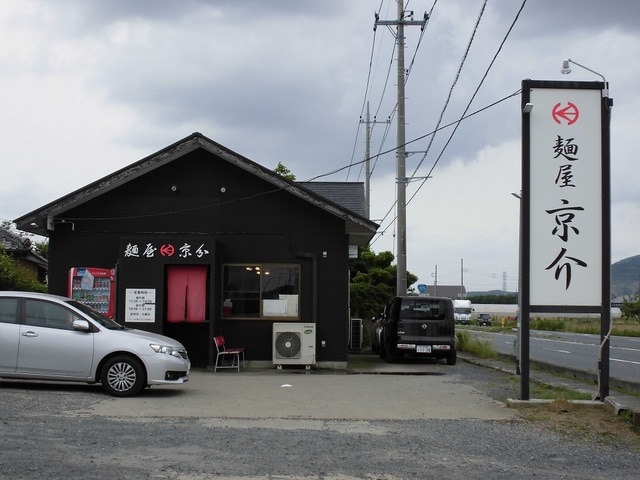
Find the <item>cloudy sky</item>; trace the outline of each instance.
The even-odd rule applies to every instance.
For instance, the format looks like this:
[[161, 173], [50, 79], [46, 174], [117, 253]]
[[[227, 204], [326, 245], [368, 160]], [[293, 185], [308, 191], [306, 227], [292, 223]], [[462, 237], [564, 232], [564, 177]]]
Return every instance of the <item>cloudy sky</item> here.
[[[382, 225], [372, 245], [373, 251], [395, 250], [395, 120], [396, 88], [394, 28], [380, 25], [374, 33], [374, 13], [382, 20], [397, 19], [396, 0], [136, 0], [1, 0], [0, 7], [0, 156], [3, 164], [0, 185], [0, 220], [11, 220], [159, 150], [196, 131], [270, 169], [282, 162], [301, 180], [364, 181], [365, 124], [361, 121], [368, 102], [372, 122], [371, 153], [386, 152], [371, 161], [371, 217]], [[420, 21], [425, 11], [432, 14], [423, 33], [418, 26], [406, 26], [406, 102], [407, 174], [429, 179], [412, 181], [407, 189], [408, 269], [424, 283], [447, 284], [459, 284], [462, 275], [468, 290], [517, 289], [518, 201], [511, 193], [520, 190], [520, 88], [522, 80], [600, 80], [598, 76], [576, 67], [568, 77], [560, 74], [562, 59], [570, 58], [606, 76], [614, 102], [612, 125], [612, 261], [640, 254], [640, 175], [638, 165], [640, 46], [640, 1], [628, 0], [580, 0], [411, 0], [406, 7]], [[458, 120], [465, 110], [474, 114], [457, 126], [434, 130]]]

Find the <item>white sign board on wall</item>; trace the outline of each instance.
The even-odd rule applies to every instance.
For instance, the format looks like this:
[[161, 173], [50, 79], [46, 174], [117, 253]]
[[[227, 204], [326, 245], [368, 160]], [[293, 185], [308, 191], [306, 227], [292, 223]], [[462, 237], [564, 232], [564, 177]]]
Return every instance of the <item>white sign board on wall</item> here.
[[560, 88], [530, 88], [529, 101], [533, 107], [529, 115], [529, 261], [530, 305], [563, 306], [587, 306], [600, 305], [602, 288], [602, 213], [602, 92], [598, 89]]
[[155, 322], [156, 307], [155, 303], [156, 295], [156, 289], [134, 288], [127, 288], [125, 292], [125, 322], [138, 322], [151, 323]]

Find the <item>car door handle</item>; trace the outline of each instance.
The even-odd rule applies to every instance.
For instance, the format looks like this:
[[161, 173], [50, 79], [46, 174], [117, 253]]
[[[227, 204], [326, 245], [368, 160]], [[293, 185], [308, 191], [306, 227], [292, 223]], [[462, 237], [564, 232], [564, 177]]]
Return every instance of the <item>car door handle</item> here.
[[35, 332], [31, 331], [27, 331], [22, 333], [22, 336], [29, 337], [36, 337], [39, 335]]

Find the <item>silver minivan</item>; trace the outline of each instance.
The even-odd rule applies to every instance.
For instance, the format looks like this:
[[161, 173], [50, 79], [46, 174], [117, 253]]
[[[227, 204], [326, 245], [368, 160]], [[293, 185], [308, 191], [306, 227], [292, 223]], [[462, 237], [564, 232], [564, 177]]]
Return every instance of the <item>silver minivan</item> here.
[[126, 328], [79, 302], [59, 296], [29, 292], [1, 291], [0, 296], [0, 377], [40, 380], [54, 380], [99, 383], [108, 394], [115, 396], [135, 396], [146, 386], [166, 384], [181, 384], [187, 381], [191, 365], [186, 350], [182, 344], [168, 337], [144, 331]]

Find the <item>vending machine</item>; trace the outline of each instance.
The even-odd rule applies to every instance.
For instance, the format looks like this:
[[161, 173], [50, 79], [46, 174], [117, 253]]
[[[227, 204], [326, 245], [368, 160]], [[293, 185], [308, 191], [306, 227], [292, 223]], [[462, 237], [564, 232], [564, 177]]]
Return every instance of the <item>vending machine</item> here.
[[115, 314], [115, 269], [98, 268], [90, 267], [75, 267], [70, 269], [69, 273], [68, 292], [69, 297], [80, 302], [113, 319]]

